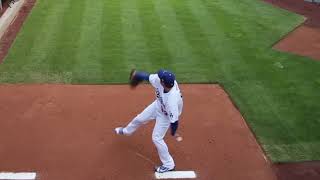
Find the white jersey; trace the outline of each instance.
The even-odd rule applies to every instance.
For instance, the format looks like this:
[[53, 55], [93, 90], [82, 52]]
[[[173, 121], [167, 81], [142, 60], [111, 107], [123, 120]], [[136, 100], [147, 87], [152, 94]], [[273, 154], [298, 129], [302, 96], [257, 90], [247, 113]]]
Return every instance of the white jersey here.
[[164, 114], [170, 121], [172, 123], [173, 123], [179, 120], [179, 117], [182, 111], [183, 105], [182, 96], [180, 90], [176, 81], [175, 80], [174, 85], [169, 92], [165, 93], [164, 94], [164, 89], [162, 85], [161, 84], [160, 79], [157, 74], [151, 74], [149, 77], [149, 81], [151, 84], [155, 89], [157, 105], [160, 112]]

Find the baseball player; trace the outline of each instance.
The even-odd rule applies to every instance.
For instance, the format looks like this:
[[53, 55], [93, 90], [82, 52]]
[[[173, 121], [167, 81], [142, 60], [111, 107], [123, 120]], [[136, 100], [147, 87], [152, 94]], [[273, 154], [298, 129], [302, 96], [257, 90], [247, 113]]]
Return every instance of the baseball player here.
[[173, 159], [168, 150], [168, 148], [164, 140], [164, 136], [169, 128], [171, 129], [171, 135], [174, 136], [178, 128], [179, 117], [182, 111], [183, 106], [183, 102], [181, 93], [176, 80], [175, 81], [175, 76], [172, 72], [165, 70], [160, 70], [155, 74], [150, 74], [143, 72], [132, 70], [130, 77], [130, 85], [134, 88], [143, 81], [149, 81], [151, 85], [155, 88], [156, 100], [153, 102], [139, 114], [125, 127], [119, 127], [115, 128], [116, 134], [121, 135], [126, 135], [128, 136], [132, 134], [143, 124], [145, 124], [151, 120], [155, 120], [156, 122], [153, 130], [152, 137], [153, 142], [157, 148], [158, 154], [162, 163], [162, 166], [155, 167], [155, 171], [161, 173], [174, 170], [175, 164]]

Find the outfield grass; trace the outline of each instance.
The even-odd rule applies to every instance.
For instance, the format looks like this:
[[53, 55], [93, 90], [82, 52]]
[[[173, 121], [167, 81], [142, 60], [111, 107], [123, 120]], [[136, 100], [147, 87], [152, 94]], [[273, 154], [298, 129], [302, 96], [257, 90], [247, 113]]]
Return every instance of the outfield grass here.
[[208, 83], [217, 82], [222, 84], [251, 126], [265, 150], [273, 161], [296, 161], [320, 159], [320, 62], [272, 50], [272, 45], [303, 21], [302, 17], [273, 7], [258, 0], [139, 0], [56, 0], [52, 1], [38, 0], [36, 5], [15, 42], [8, 56], [0, 67], [0, 83], [56, 83], [93, 84], [126, 83], [130, 69], [135, 68], [152, 72], [160, 68], [167, 68], [176, 72], [178, 80], [185, 83]]

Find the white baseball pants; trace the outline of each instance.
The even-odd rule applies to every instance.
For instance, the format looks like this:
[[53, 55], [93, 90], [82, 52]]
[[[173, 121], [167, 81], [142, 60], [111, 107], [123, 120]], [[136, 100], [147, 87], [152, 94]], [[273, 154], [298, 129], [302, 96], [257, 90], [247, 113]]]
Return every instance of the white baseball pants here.
[[123, 131], [125, 135], [130, 135], [136, 131], [142, 124], [146, 124], [148, 122], [152, 120], [156, 120], [155, 126], [153, 130], [152, 137], [153, 142], [157, 148], [158, 154], [162, 163], [165, 167], [170, 168], [170, 169], [175, 167], [174, 161], [168, 150], [168, 148], [164, 140], [164, 135], [165, 137], [166, 133], [170, 126], [170, 120], [163, 114], [162, 114], [158, 108], [157, 103], [155, 100], [152, 104], [151, 104], [146, 108], [139, 114], [125, 127]]

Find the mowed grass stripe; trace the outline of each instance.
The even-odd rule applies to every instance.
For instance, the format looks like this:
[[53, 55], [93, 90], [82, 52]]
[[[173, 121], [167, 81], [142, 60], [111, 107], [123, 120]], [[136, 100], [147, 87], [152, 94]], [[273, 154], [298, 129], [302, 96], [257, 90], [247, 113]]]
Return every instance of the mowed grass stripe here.
[[124, 45], [123, 49], [125, 54], [124, 60], [128, 66], [127, 69], [136, 68], [142, 69], [146, 69], [150, 68], [150, 58], [148, 49], [146, 45], [146, 41], [143, 33], [142, 26], [140, 18], [137, 7], [137, 3], [136, 0], [121, 0], [121, 8], [122, 16], [121, 20], [122, 24], [122, 34]]
[[[220, 1], [200, 0], [205, 3], [208, 8], [213, 7], [219, 7], [219, 8], [233, 17], [236, 18], [239, 23], [233, 24], [234, 25], [231, 29], [242, 27], [252, 32], [247, 34], [241, 34], [244, 35], [254, 36], [256, 37], [247, 38], [247, 40], [253, 40], [250, 43], [256, 47], [268, 47], [268, 48], [282, 36], [289, 33], [282, 30], [289, 26], [295, 26], [301, 23], [303, 21], [297, 21], [298, 19], [302, 19], [302, 17], [296, 16], [290, 16], [291, 12], [281, 9], [275, 8], [270, 4], [263, 1], [257, 0], [230, 1]], [[260, 31], [264, 31], [263, 33], [251, 33], [254, 32], [258, 32]], [[264, 30], [268, 28], [268, 32]], [[256, 20], [258, 16], [259, 20]], [[272, 26], [269, 25], [272, 24]], [[256, 40], [259, 39], [259, 41]]]
[[214, 59], [213, 66], [217, 67], [216, 71], [218, 71], [219, 81], [222, 83], [227, 80], [227, 81], [232, 79], [238, 75], [234, 73], [235, 68], [234, 63], [238, 63], [243, 61], [241, 55], [237, 51], [233, 45], [232, 39], [229, 39], [218, 22], [220, 17], [215, 16], [211, 14], [202, 2], [187, 0], [186, 3], [187, 9], [193, 15], [195, 20], [198, 21], [200, 27], [200, 31], [204, 34], [206, 39], [207, 39], [210, 50], [210, 54]]
[[101, 67], [100, 67], [102, 75], [101, 80], [110, 82], [115, 83], [121, 81], [126, 82], [128, 78], [128, 71], [126, 62], [124, 62], [124, 56], [123, 49], [124, 45], [123, 41], [122, 24], [121, 20], [122, 16], [121, 9], [121, 1], [117, 0], [112, 0], [108, 1], [103, 1], [103, 18], [101, 19], [102, 29], [100, 36], [101, 36], [102, 46], [102, 52], [99, 53], [102, 55], [101, 62]]
[[[256, 16], [252, 17], [252, 14], [248, 13], [247, 7], [241, 8], [245, 2], [234, 2], [231, 6], [234, 8], [232, 9], [229, 7], [226, 8], [223, 4], [216, 1], [201, 0], [200, 2], [205, 6], [207, 10], [211, 15], [213, 17], [217, 19], [217, 22], [221, 21], [223, 25], [224, 31], [226, 28], [225, 36], [234, 41], [232, 42], [238, 41], [243, 43], [245, 47], [256, 48], [259, 42], [260, 43], [266, 44], [265, 41], [257, 41], [257, 38], [265, 36], [261, 33], [254, 33], [265, 29], [264, 25], [258, 21], [253, 21]], [[256, 49], [252, 49], [253, 53]], [[230, 3], [226, 2], [228, 4]]]
[[[156, 13], [159, 17], [162, 28], [162, 35], [168, 47], [169, 51], [171, 55], [171, 59], [168, 59], [166, 68], [173, 70], [178, 74], [181, 70], [185, 69], [189, 69], [190, 74], [192, 74], [193, 67], [197, 66], [196, 65], [196, 58], [192, 52], [192, 48], [186, 39], [183, 28], [177, 19], [175, 12], [168, 1], [169, 0], [162, 0], [160, 1], [156, 0], [152, 0], [154, 3]], [[187, 71], [182, 71], [185, 72]]]
[[79, 27], [80, 33], [79, 41], [77, 43], [79, 47], [75, 56], [76, 61], [75, 62], [73, 70], [73, 77], [72, 82], [81, 83], [81, 82], [90, 83], [96, 83], [100, 82], [102, 74], [100, 66], [101, 66], [102, 51], [102, 47], [101, 36], [102, 26], [101, 22], [103, 17], [103, 1], [96, 1], [93, 3], [90, 1], [85, 1], [85, 9], [82, 18], [82, 25]]
[[[30, 51], [30, 56], [25, 57], [29, 63], [25, 63], [22, 67], [22, 71], [35, 71], [45, 72], [48, 70], [49, 65], [46, 60], [49, 54], [56, 44], [58, 40], [57, 37], [59, 34], [59, 28], [63, 25], [61, 20], [69, 7], [71, 6], [70, 0], [67, 0], [62, 3], [54, 3], [50, 4], [51, 6], [51, 11], [49, 11], [44, 20], [43, 28], [36, 37], [36, 39]], [[28, 74], [31, 75], [33, 74]]]
[[146, 46], [148, 47], [150, 56], [150, 62], [152, 62], [154, 70], [153, 68], [149, 70], [154, 71], [158, 69], [163, 68], [168, 66], [168, 61], [169, 63], [171, 58], [170, 53], [168, 47], [162, 35], [162, 30], [163, 26], [161, 26], [160, 19], [158, 15], [156, 14], [155, 9], [155, 5], [153, 1], [137, 0], [138, 9], [139, 17], [141, 21], [143, 34], [144, 34], [146, 42]]
[[[56, 76], [66, 75], [67, 74], [71, 75], [76, 59], [75, 55], [77, 52], [79, 47], [78, 42], [81, 32], [79, 28], [82, 24], [82, 17], [84, 16], [85, 8], [85, 1], [69, 0], [70, 4], [63, 15], [61, 19], [61, 25], [58, 30], [57, 35], [57, 41], [56, 46], [51, 49], [50, 54], [47, 59], [48, 63], [50, 66], [48, 70]], [[68, 79], [63, 80], [64, 78], [62, 79], [65, 83], [69, 83]]]
[[[208, 41], [207, 37], [204, 33], [200, 26], [199, 22], [189, 10], [187, 6], [187, 1], [172, 0], [174, 1], [169, 1], [171, 5], [175, 12], [177, 19], [182, 27], [184, 35], [187, 41], [191, 48], [192, 53], [195, 59], [192, 60], [196, 63], [197, 69], [196, 71], [182, 72], [184, 74], [188, 74], [188, 76], [197, 76], [197, 82], [209, 82], [213, 79], [218, 80], [218, 75], [220, 67], [216, 60]], [[183, 79], [183, 81], [190, 81], [187, 79]], [[206, 74], [204, 75], [198, 76], [201, 74]]]

